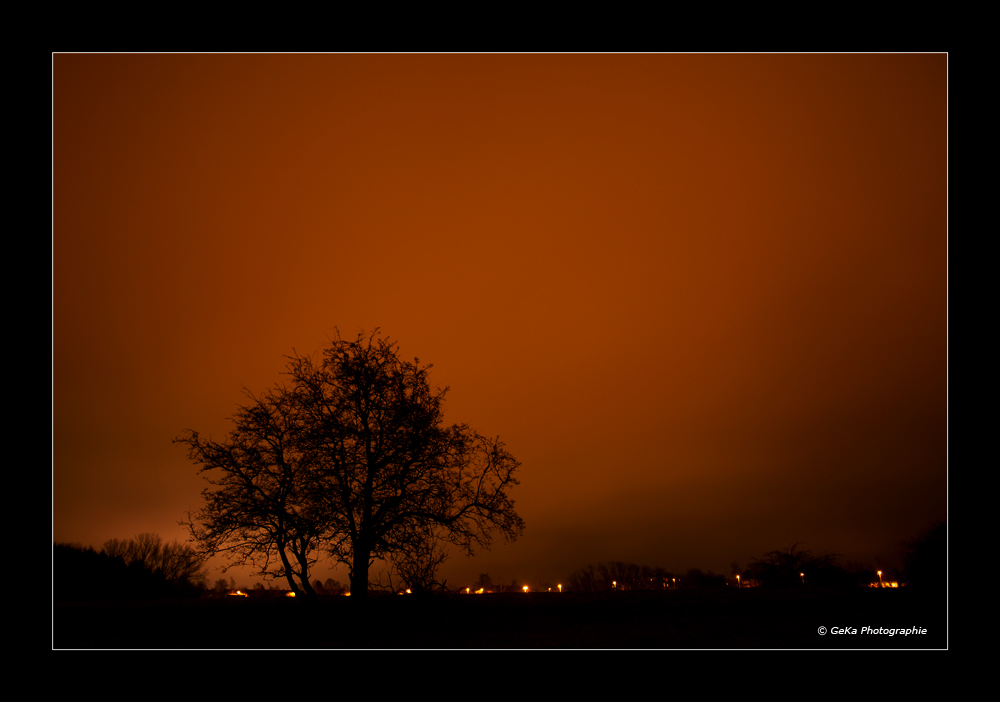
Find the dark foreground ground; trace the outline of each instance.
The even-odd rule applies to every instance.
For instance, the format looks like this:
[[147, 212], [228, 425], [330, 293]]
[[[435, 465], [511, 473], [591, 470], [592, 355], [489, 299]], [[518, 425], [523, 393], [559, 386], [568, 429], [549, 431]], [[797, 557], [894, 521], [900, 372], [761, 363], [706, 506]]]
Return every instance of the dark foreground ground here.
[[[57, 603], [52, 607], [53, 649], [74, 649], [586, 649], [942, 649], [948, 646], [945, 598], [924, 596], [913, 590], [800, 591], [728, 590], [712, 591], [678, 591], [662, 593], [555, 593], [371, 598], [362, 611], [349, 597], [331, 597], [312, 604], [303, 601], [243, 599], [88, 604]], [[927, 633], [889, 635], [888, 629], [925, 628]]]

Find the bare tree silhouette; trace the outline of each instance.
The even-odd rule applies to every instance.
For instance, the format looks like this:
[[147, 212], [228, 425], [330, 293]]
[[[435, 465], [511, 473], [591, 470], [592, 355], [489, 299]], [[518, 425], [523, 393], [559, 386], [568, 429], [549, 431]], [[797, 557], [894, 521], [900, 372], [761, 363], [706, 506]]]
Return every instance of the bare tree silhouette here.
[[440, 543], [452, 543], [470, 555], [478, 548], [490, 548], [494, 533], [513, 541], [525, 528], [507, 491], [519, 483], [514, 476], [519, 464], [498, 439], [485, 438], [464, 424], [444, 425], [443, 404], [447, 389], [431, 389], [427, 366], [400, 360], [397, 345], [376, 332], [348, 342], [337, 336], [318, 358], [295, 355], [289, 359], [290, 386], [279, 386], [237, 410], [234, 428], [223, 442], [204, 440], [192, 430], [174, 441], [189, 446], [189, 455], [216, 489], [205, 489], [206, 506], [185, 522], [203, 554], [225, 553], [234, 564], [253, 564], [266, 576], [285, 576], [293, 591], [314, 595], [307, 573], [322, 551], [350, 567], [351, 597], [365, 599], [368, 589], [368, 572], [375, 559], [385, 559], [408, 570], [408, 577], [425, 583], [444, 559]]
[[228, 555], [231, 565], [254, 565], [258, 574], [269, 578], [284, 577], [293, 592], [311, 597], [316, 594], [309, 580], [309, 568], [317, 559], [317, 550], [328, 527], [327, 515], [317, 513], [318, 472], [316, 463], [300, 447], [298, 439], [301, 435], [294, 396], [281, 387], [257, 397], [247, 394], [252, 402], [239, 408], [233, 419], [235, 426], [224, 441], [205, 440], [193, 430], [174, 441], [189, 446], [189, 456], [215, 488], [202, 491], [207, 505], [184, 522], [204, 556], [220, 554]]
[[448, 558], [448, 553], [441, 540], [429, 527], [422, 536], [416, 534], [411, 541], [410, 546], [391, 555], [390, 560], [400, 579], [403, 587], [415, 594], [427, 593], [437, 589], [445, 590], [445, 583], [437, 581], [437, 571]]
[[399, 359], [398, 345], [379, 336], [377, 329], [369, 338], [360, 333], [354, 341], [344, 341], [338, 335], [318, 360], [297, 355], [290, 364], [295, 406], [300, 413], [305, 451], [319, 463], [323, 486], [319, 511], [331, 519], [327, 548], [332, 556], [350, 567], [351, 596], [365, 598], [368, 587], [368, 571], [374, 560], [417, 554], [434, 538], [452, 543], [471, 555], [478, 548], [490, 548], [495, 532], [512, 541], [523, 532], [524, 525], [506, 491], [518, 483], [514, 475], [519, 464], [499, 440], [483, 437], [464, 424], [444, 426], [443, 405], [447, 389], [431, 389], [428, 376], [429, 367]]

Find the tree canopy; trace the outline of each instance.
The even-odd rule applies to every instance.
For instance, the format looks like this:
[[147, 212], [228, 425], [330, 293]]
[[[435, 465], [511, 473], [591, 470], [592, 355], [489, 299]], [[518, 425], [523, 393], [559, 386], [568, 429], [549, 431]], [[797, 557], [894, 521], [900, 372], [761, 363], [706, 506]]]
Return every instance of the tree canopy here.
[[368, 570], [376, 558], [417, 567], [424, 554], [440, 563], [440, 551], [433, 548], [432, 540], [454, 544], [470, 555], [478, 549], [490, 547], [496, 534], [513, 541], [525, 528], [507, 491], [519, 482], [514, 476], [519, 464], [498, 438], [486, 438], [465, 424], [445, 425], [442, 408], [447, 390], [431, 388], [427, 367], [400, 359], [397, 345], [375, 332], [348, 342], [337, 336], [318, 357], [293, 355], [288, 363], [289, 384], [279, 386], [239, 408], [233, 419], [235, 427], [223, 442], [204, 440], [193, 430], [178, 438], [215, 488], [205, 489], [206, 506], [189, 519], [190, 534], [206, 553], [227, 553], [234, 563], [256, 565], [262, 574], [286, 576], [293, 590], [313, 594], [307, 570], [322, 551], [350, 567], [351, 595], [364, 597], [368, 588]]

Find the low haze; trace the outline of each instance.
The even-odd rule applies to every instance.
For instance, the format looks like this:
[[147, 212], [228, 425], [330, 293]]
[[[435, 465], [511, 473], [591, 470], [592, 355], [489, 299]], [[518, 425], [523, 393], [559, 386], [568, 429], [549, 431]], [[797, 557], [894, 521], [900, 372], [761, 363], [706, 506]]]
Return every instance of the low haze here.
[[[947, 515], [947, 56], [943, 54], [670, 55], [115, 55], [57, 54], [53, 56], [52, 413], [52, 539], [90, 545], [152, 531], [167, 540], [187, 538], [178, 522], [200, 507], [204, 481], [173, 439], [189, 428], [221, 440], [244, 389], [257, 393], [281, 381], [287, 354], [317, 352], [338, 330], [346, 339], [379, 328], [409, 357], [433, 364], [432, 383], [450, 387], [445, 417], [501, 439], [522, 465], [512, 495], [527, 526], [521, 539], [470, 559], [456, 553], [441, 571], [451, 585], [469, 585], [481, 572], [506, 581], [559, 582], [586, 564], [618, 559], [680, 571], [695, 567], [717, 572], [793, 542], [860, 562], [900, 565], [900, 544]], [[315, 577], [348, 578], [323, 562]]]

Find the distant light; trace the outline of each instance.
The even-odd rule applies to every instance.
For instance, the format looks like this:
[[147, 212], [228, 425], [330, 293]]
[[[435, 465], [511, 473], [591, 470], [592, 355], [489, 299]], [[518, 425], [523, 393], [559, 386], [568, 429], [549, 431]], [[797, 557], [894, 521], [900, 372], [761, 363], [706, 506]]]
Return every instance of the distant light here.
[[293, 599], [296, 595], [294, 591], [291, 591], [286, 594], [286, 597], [293, 597]]
[[526, 585], [522, 588], [525, 593], [527, 593], [529, 589], [527, 585]]

